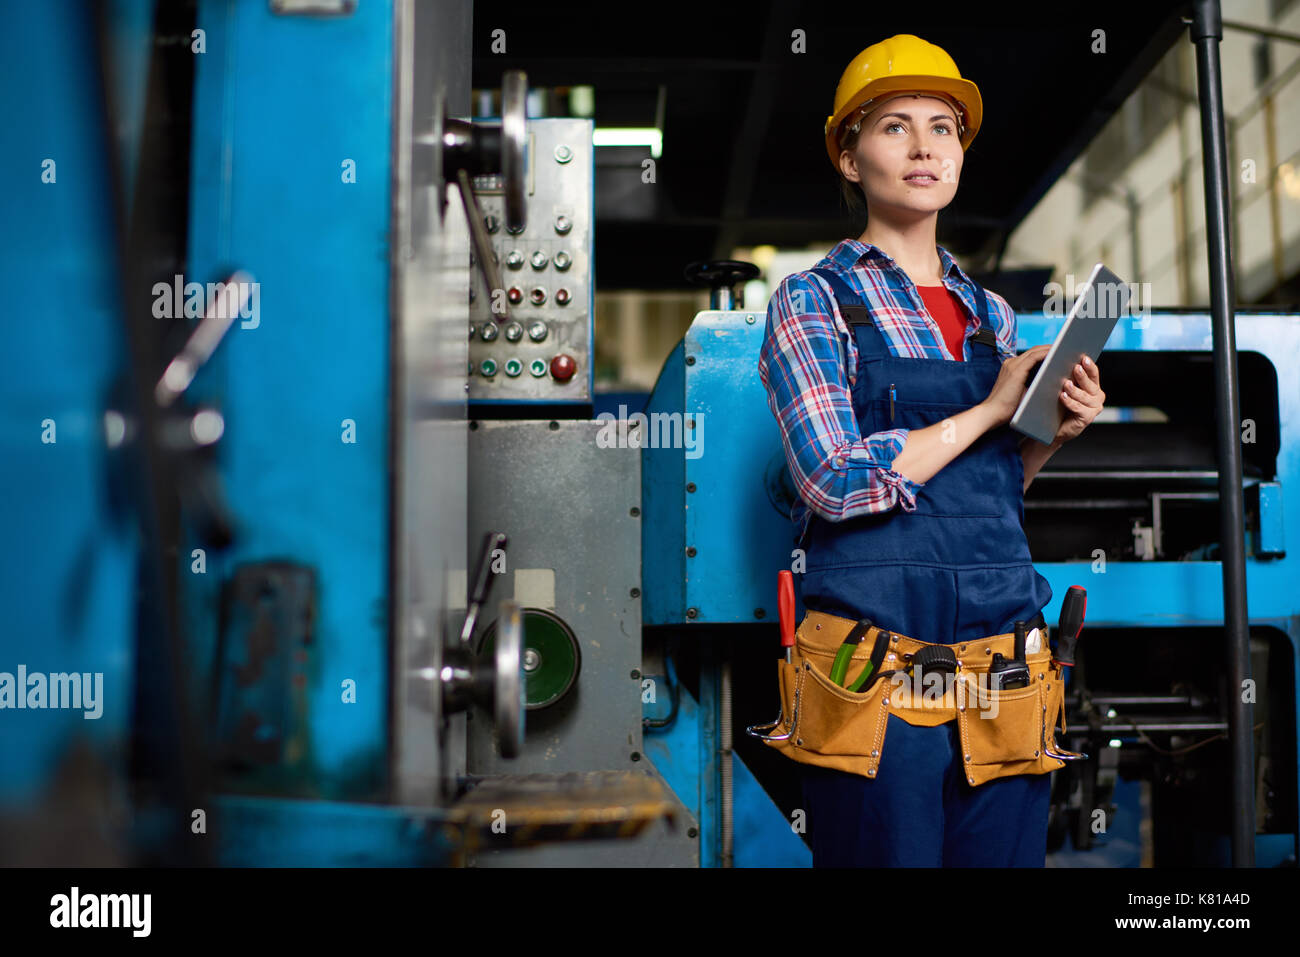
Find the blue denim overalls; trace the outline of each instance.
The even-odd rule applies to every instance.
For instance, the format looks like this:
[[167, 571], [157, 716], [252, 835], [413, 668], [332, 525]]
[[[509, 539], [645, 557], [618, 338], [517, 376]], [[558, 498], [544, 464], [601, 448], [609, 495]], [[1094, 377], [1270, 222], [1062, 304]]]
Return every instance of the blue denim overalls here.
[[[858, 620], [862, 618], [921, 641], [951, 644], [1012, 632], [1014, 620], [1034, 621], [1053, 597], [1049, 582], [1033, 568], [1023, 525], [1023, 466], [1015, 433], [1006, 425], [987, 431], [918, 490], [915, 512], [905, 512], [899, 504], [888, 512], [832, 523], [813, 515], [802, 543], [807, 559], [801, 585], [804, 607]], [[890, 713], [878, 779], [806, 765], [804, 793], [815, 866], [1043, 866], [1045, 859], [1050, 774], [1016, 775], [971, 788], [960, 765], [960, 746], [956, 721], [933, 727], [914, 726]], [[829, 284], [858, 347], [858, 367], [851, 400], [862, 436], [892, 428], [921, 429], [984, 401], [1001, 369], [983, 288], [975, 284], [980, 330], [972, 336], [969, 361], [893, 356], [863, 301], [837, 273], [815, 269]]]

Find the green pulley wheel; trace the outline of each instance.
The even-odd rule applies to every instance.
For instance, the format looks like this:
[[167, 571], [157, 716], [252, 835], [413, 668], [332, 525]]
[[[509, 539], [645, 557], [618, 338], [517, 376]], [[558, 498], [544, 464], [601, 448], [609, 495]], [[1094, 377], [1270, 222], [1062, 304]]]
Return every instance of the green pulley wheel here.
[[[524, 625], [523, 651], [526, 709], [530, 711], [542, 709], [555, 704], [571, 692], [575, 685], [581, 668], [581, 653], [579, 644], [571, 628], [559, 617], [549, 611], [526, 607], [523, 611]], [[479, 656], [490, 658], [494, 653], [497, 623], [493, 622], [484, 634]]]

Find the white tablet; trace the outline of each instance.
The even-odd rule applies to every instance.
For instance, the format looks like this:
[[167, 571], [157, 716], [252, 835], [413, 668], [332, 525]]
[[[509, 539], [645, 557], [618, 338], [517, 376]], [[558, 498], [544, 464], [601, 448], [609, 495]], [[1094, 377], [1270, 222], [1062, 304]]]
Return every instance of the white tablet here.
[[1051, 348], [1039, 366], [1010, 422], [1012, 428], [1045, 444], [1051, 444], [1067, 411], [1059, 399], [1066, 381], [1071, 378], [1073, 367], [1086, 355], [1095, 362], [1119, 318], [1128, 312], [1130, 291], [1127, 285], [1102, 264], [1098, 262], [1091, 272]]

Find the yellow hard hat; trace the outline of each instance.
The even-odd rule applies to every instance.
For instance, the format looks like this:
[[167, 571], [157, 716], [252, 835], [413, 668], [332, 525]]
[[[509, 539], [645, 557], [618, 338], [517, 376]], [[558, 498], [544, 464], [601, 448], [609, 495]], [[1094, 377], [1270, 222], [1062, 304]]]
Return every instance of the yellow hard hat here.
[[844, 122], [871, 110], [871, 104], [886, 94], [911, 92], [932, 93], [950, 101], [957, 112], [960, 139], [963, 149], [969, 146], [980, 126], [982, 118], [982, 102], [977, 85], [963, 78], [951, 56], [940, 47], [911, 34], [899, 34], [870, 46], [857, 55], [845, 69], [836, 90], [833, 115], [827, 117], [825, 128], [827, 151], [833, 166], [839, 170], [840, 136]]

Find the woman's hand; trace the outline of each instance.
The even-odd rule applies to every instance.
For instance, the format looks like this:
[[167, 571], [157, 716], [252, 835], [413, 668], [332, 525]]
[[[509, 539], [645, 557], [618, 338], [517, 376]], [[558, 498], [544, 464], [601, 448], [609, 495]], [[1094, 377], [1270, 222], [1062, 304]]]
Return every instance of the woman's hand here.
[[1049, 343], [1036, 346], [1017, 356], [1006, 359], [1001, 364], [997, 380], [983, 404], [988, 407], [993, 417], [995, 427], [1007, 424], [1013, 416], [1027, 388], [1028, 373], [1046, 354], [1050, 348]]
[[1057, 443], [1074, 439], [1086, 428], [1101, 410], [1104, 404], [1105, 394], [1100, 387], [1099, 372], [1094, 362], [1085, 355], [1079, 364], [1074, 367], [1072, 379], [1066, 381], [1060, 400], [1067, 411], [1055, 437]]

